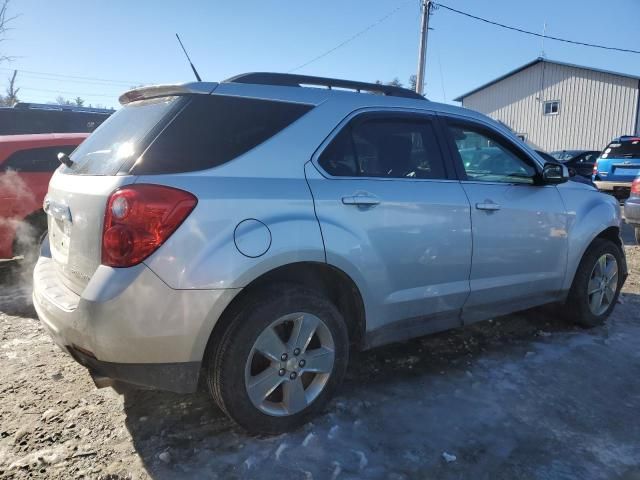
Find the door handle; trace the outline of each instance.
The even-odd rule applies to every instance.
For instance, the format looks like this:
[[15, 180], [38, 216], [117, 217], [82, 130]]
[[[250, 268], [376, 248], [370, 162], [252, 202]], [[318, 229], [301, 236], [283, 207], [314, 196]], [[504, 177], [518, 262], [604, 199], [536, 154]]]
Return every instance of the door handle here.
[[476, 208], [480, 210], [495, 211], [500, 210], [501, 206], [498, 204], [491, 202], [485, 202], [483, 203], [476, 203]]
[[342, 203], [346, 205], [369, 206], [374, 206], [380, 204], [380, 200], [376, 197], [372, 195], [357, 194], [357, 195], [348, 196], [342, 197]]

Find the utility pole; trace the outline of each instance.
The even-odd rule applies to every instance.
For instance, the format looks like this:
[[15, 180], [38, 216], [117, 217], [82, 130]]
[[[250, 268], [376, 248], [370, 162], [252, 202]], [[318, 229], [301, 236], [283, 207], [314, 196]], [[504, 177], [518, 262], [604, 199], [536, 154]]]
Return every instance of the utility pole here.
[[429, 19], [431, 8], [431, 0], [422, 0], [422, 4], [421, 27], [420, 36], [419, 53], [417, 75], [416, 88], [416, 92], [421, 95], [424, 93], [426, 53], [427, 49], [427, 40], [429, 25]]

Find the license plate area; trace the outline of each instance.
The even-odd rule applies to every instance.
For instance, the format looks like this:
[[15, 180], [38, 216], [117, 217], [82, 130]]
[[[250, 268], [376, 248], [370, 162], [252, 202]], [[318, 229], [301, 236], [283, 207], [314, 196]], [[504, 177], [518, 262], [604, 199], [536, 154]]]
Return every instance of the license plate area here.
[[64, 265], [68, 264], [70, 238], [71, 236], [71, 224], [65, 220], [54, 218], [49, 216], [48, 222], [49, 224], [49, 239], [51, 248], [52, 258], [57, 262]]

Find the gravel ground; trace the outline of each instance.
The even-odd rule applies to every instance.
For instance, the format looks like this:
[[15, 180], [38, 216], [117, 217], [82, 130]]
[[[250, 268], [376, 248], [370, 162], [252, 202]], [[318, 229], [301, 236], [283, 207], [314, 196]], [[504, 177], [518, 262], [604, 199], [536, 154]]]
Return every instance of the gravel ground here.
[[127, 391], [120, 395], [111, 389], [96, 390], [86, 372], [53, 344], [35, 318], [27, 282], [21, 284], [15, 276], [6, 275], [0, 293], [0, 478], [96, 478], [109, 479], [184, 478], [391, 479], [432, 478], [516, 479], [599, 478], [640, 479], [640, 275], [640, 246], [626, 246], [631, 272], [619, 304], [606, 326], [590, 330], [577, 329], [553, 317], [547, 310], [537, 310], [359, 354], [353, 360], [345, 383], [324, 414], [299, 431], [275, 437], [251, 437], [232, 425], [203, 393], [184, 396], [152, 391]]

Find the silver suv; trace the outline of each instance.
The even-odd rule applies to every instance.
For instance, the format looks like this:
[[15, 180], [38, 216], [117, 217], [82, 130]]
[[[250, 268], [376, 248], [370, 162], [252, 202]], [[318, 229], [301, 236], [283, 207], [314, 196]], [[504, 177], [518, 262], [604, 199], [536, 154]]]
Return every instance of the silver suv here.
[[116, 381], [179, 392], [193, 392], [202, 378], [218, 405], [236, 422], [250, 431], [273, 433], [295, 428], [324, 406], [343, 378], [351, 348], [363, 349], [455, 327], [547, 303], [565, 304], [567, 314], [583, 326], [598, 325], [611, 313], [627, 272], [620, 234], [621, 216], [616, 201], [586, 185], [568, 181], [567, 168], [543, 160], [499, 123], [470, 110], [433, 103], [406, 89], [315, 77], [256, 73], [237, 76], [224, 82], [161, 86], [133, 90], [121, 96], [123, 107], [93, 133], [54, 173], [44, 205], [50, 230], [34, 272], [34, 301], [39, 317], [58, 345], [89, 370], [99, 387]]

